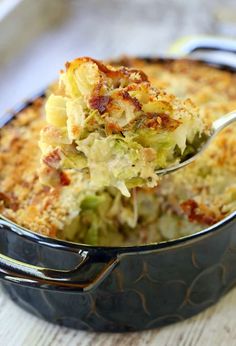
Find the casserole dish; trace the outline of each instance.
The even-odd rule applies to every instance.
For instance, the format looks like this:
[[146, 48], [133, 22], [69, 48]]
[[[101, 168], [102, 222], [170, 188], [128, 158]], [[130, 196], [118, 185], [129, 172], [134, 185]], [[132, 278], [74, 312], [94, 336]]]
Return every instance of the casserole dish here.
[[[123, 247], [103, 247], [83, 245], [49, 238], [29, 231], [2, 217], [0, 221], [1, 230], [0, 235], [0, 272], [4, 287], [9, 296], [26, 310], [51, 322], [79, 329], [116, 332], [142, 330], [161, 326], [187, 318], [199, 312], [215, 302], [234, 285], [236, 278], [236, 248], [235, 221], [236, 216], [235, 212], [216, 224], [198, 233], [175, 240], [147, 245]], [[192, 42], [191, 50], [196, 50], [198, 46], [202, 48], [207, 48], [203, 40], [196, 45]], [[231, 66], [215, 65], [216, 68], [222, 68], [236, 71]], [[3, 124], [11, 120], [12, 115], [6, 115]], [[163, 62], [170, 58], [162, 58]], [[233, 45], [231, 51], [236, 51]], [[149, 58], [149, 62], [156, 60]], [[29, 103], [22, 107], [28, 107]]]

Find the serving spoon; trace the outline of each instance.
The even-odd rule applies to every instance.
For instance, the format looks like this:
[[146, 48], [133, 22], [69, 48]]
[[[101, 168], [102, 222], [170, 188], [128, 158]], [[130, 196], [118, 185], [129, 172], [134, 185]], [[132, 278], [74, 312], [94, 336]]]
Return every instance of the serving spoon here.
[[200, 145], [198, 152], [189, 158], [188, 158], [177, 164], [166, 168], [156, 170], [155, 174], [160, 175], [164, 175], [178, 170], [188, 165], [193, 162], [196, 158], [202, 154], [204, 150], [208, 147], [215, 136], [222, 130], [232, 123], [236, 121], [236, 110], [227, 114], [216, 120], [212, 123], [212, 125], [209, 136], [206, 136], [206, 140]]

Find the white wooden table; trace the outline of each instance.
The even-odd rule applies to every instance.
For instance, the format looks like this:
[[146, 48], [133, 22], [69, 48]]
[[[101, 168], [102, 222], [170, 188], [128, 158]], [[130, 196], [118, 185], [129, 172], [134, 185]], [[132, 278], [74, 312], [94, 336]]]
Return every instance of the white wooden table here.
[[[53, 79], [66, 60], [82, 55], [90, 55], [99, 58], [113, 57], [124, 53], [146, 55], [164, 53], [172, 42], [183, 35], [204, 34], [219, 34], [236, 36], [236, 4], [234, 0], [194, 0], [51, 0], [21, 0], [19, 7], [0, 23], [0, 73], [1, 77], [0, 90], [0, 112], [26, 97], [40, 90]], [[236, 288], [222, 299], [218, 304], [189, 320], [157, 330], [125, 334], [96, 334], [66, 329], [45, 322], [25, 312], [14, 304], [0, 292], [0, 346], [54, 346], [59, 345], [104, 346], [109, 345], [136, 346], [140, 345], [177, 346], [225, 346], [236, 345]]]
[[161, 329], [136, 333], [118, 334], [93, 333], [80, 331], [64, 328], [50, 324], [35, 317], [24, 311], [13, 303], [0, 292], [0, 345], [5, 346], [90, 346], [142, 346], [147, 345], [170, 346], [232, 346], [236, 345], [236, 288], [229, 293], [217, 304], [189, 320], [165, 327]]

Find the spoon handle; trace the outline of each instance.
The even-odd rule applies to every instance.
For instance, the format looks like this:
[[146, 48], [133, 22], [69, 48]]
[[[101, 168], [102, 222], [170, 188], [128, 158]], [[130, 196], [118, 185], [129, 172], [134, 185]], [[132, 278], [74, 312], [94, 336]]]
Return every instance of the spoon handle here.
[[214, 121], [212, 125], [213, 130], [213, 134], [215, 134], [217, 133], [232, 123], [236, 121], [236, 111], [233, 111]]

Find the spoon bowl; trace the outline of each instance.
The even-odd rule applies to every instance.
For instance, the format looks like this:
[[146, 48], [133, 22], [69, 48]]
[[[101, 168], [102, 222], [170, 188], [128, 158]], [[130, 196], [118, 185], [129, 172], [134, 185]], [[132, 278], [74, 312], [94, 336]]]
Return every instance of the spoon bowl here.
[[178, 170], [186, 166], [195, 161], [197, 157], [201, 155], [205, 149], [209, 146], [211, 142], [218, 133], [232, 123], [236, 121], [236, 110], [227, 114], [216, 120], [212, 123], [212, 127], [208, 136], [206, 136], [206, 140], [201, 144], [198, 151], [190, 157], [187, 158], [181, 162], [175, 165], [170, 166], [166, 168], [156, 170], [156, 174], [159, 175], [164, 175]]

